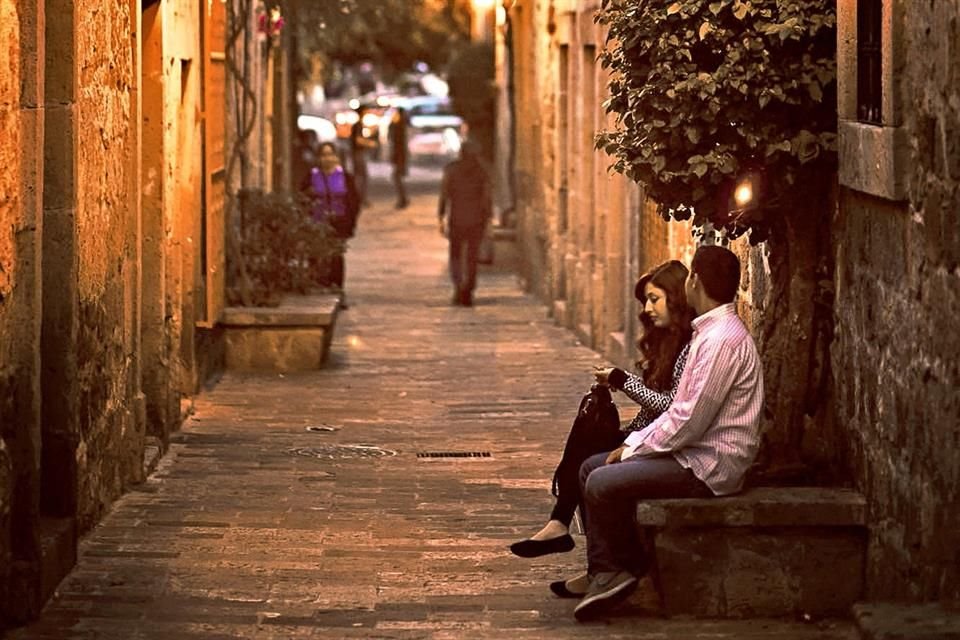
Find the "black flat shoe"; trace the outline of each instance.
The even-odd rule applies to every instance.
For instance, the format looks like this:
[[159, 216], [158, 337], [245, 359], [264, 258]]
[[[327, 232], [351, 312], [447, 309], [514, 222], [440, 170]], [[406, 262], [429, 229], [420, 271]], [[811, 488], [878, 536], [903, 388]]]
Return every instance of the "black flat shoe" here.
[[528, 539], [517, 542], [510, 545], [511, 552], [519, 557], [532, 558], [554, 553], [559, 553], [571, 551], [576, 546], [573, 539], [568, 533], [561, 536], [544, 540], [538, 540]]
[[555, 595], [561, 598], [582, 598], [587, 592], [579, 592], [571, 591], [566, 585], [567, 580], [560, 580], [550, 583], [549, 588]]

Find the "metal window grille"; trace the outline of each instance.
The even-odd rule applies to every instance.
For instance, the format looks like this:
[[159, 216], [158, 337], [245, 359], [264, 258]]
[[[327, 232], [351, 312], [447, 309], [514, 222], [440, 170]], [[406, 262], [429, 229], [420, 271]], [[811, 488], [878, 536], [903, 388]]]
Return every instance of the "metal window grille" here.
[[872, 124], [882, 124], [882, 0], [858, 0], [857, 5], [857, 116], [859, 121]]

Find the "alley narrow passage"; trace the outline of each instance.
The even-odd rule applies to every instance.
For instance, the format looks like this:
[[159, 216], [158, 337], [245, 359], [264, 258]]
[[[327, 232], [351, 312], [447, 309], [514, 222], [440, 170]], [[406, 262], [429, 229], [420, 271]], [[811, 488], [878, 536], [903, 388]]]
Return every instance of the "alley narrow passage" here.
[[[445, 242], [436, 228], [437, 168], [415, 167], [410, 178], [412, 207], [395, 211], [385, 166], [375, 166], [372, 205], [365, 210], [347, 256], [347, 309], [339, 314], [330, 360], [325, 369], [305, 374], [254, 375], [229, 372], [194, 400], [194, 409], [149, 480], [126, 494], [82, 542], [79, 561], [35, 624], [12, 632], [13, 639], [358, 638], [496, 638], [529, 639], [606, 638], [766, 638], [827, 639], [856, 637], [846, 625], [752, 621], [748, 623], [658, 619], [650, 614], [655, 602], [649, 582], [609, 620], [587, 626], [573, 621], [573, 603], [553, 597], [547, 582], [581, 571], [584, 539], [572, 553], [529, 561], [510, 556], [506, 545], [539, 529], [550, 508], [550, 479], [579, 399], [591, 382], [590, 368], [603, 360], [551, 321], [541, 303], [524, 294], [514, 274], [488, 267], [481, 274], [474, 308], [451, 307]], [[631, 415], [631, 403], [620, 400], [622, 415]]]

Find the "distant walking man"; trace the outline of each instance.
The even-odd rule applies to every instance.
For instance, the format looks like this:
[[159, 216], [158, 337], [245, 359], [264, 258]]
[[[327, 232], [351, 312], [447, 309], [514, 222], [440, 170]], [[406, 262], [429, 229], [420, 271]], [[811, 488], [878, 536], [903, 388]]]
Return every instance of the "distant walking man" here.
[[409, 203], [403, 180], [407, 173], [409, 158], [406, 111], [403, 107], [397, 107], [388, 129], [388, 136], [390, 144], [390, 157], [393, 167], [393, 180], [397, 196], [396, 208], [401, 209], [406, 207]]
[[[438, 209], [440, 232], [449, 239], [449, 263], [450, 275], [454, 286], [453, 305], [472, 306], [476, 278], [479, 249], [487, 223], [491, 215], [491, 191], [487, 172], [480, 159], [478, 145], [470, 140], [464, 142], [458, 159], [448, 164], [444, 169]], [[449, 219], [445, 219], [449, 202]]]
[[580, 480], [585, 505], [589, 586], [586, 594], [573, 612], [578, 620], [589, 620], [630, 594], [650, 565], [637, 535], [635, 517], [637, 499], [723, 496], [741, 491], [746, 473], [756, 457], [760, 442], [760, 415], [764, 399], [761, 363], [753, 340], [737, 313], [733, 302], [739, 285], [740, 263], [730, 250], [717, 246], [702, 246], [696, 251], [685, 287], [688, 302], [698, 315], [692, 322], [693, 332], [687, 362], [680, 379], [676, 395], [668, 409], [645, 428], [627, 436], [622, 446], [608, 454], [602, 453], [587, 459], [581, 467]]
[[367, 190], [369, 175], [367, 156], [367, 151], [376, 148], [376, 143], [364, 135], [364, 117], [367, 111], [366, 107], [362, 105], [356, 109], [358, 118], [351, 128], [351, 154], [353, 173], [357, 191], [362, 205], [366, 207], [369, 203], [367, 199]]

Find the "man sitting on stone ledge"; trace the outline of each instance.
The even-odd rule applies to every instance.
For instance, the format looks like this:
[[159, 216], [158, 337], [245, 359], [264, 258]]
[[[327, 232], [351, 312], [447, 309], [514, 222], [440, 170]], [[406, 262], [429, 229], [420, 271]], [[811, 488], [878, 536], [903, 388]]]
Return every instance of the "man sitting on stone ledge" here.
[[629, 435], [622, 446], [606, 455], [602, 453], [587, 459], [581, 467], [580, 478], [585, 512], [589, 587], [573, 613], [578, 620], [589, 620], [630, 595], [651, 564], [635, 526], [636, 501], [646, 499], [721, 496], [740, 492], [746, 472], [756, 457], [760, 441], [759, 424], [763, 398], [762, 366], [753, 340], [732, 304], [739, 286], [740, 264], [736, 256], [725, 247], [701, 246], [695, 254], [685, 287], [688, 302], [696, 313], [688, 359], [675, 396], [667, 411], [645, 428]]

